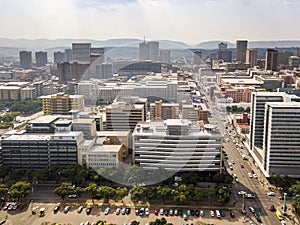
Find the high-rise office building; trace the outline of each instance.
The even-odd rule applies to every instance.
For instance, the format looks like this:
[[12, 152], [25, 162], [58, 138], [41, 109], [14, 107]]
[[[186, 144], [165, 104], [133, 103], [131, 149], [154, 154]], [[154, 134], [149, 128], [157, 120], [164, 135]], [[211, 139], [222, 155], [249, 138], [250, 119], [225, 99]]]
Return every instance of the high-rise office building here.
[[265, 67], [265, 70], [269, 70], [276, 71], [277, 69], [278, 63], [277, 59], [278, 61], [278, 50], [272, 49], [266, 49]]
[[90, 60], [91, 48], [91, 43], [72, 43], [72, 59], [73, 61], [84, 62], [88, 62], [89, 64]]
[[170, 64], [171, 62], [171, 57], [170, 50], [167, 50], [163, 49], [165, 50], [160, 50], [160, 56], [162, 63]]
[[296, 56], [300, 57], [300, 47], [297, 47], [296, 54]]
[[147, 42], [145, 41], [139, 44], [139, 59], [142, 60], [150, 60], [155, 61], [159, 60], [159, 42], [153, 41]]
[[231, 62], [232, 60], [232, 51], [229, 51], [227, 48], [227, 44], [222, 42], [218, 44], [218, 58], [219, 60], [223, 60], [225, 62]]
[[198, 65], [202, 64], [203, 60], [202, 57], [202, 53], [200, 49], [192, 49], [193, 55], [193, 63], [194, 65]]
[[297, 56], [290, 56], [289, 59], [289, 65], [290, 69], [299, 68], [299, 62], [300, 64], [299, 57]]
[[246, 63], [249, 64], [250, 64], [250, 68], [252, 68], [257, 65], [257, 50], [253, 49], [247, 49], [246, 54]]
[[31, 69], [32, 67], [32, 52], [30, 51], [21, 51], [19, 52], [20, 62], [20, 67], [26, 69]]
[[58, 76], [60, 81], [64, 83], [68, 83], [66, 82], [71, 81], [74, 79], [78, 81], [84, 76], [85, 77], [89, 77], [89, 68], [90, 64], [88, 63], [80, 63], [76, 61], [72, 62], [62, 62], [57, 64]]
[[46, 65], [48, 63], [47, 52], [39, 51], [37, 52], [35, 52], [36, 66], [37, 67], [42, 67]]
[[299, 171], [300, 169], [300, 150], [299, 146], [300, 142], [299, 138], [300, 134], [300, 106], [299, 102], [269, 102], [265, 104], [264, 130], [263, 143], [263, 158], [262, 162], [264, 169], [269, 175], [275, 173], [284, 176], [286, 175], [294, 177], [300, 177]]
[[251, 128], [250, 145], [251, 149], [255, 149], [253, 148], [256, 147], [262, 150], [263, 142], [264, 120], [265, 110], [265, 103], [268, 102], [283, 102], [283, 98], [282, 94], [275, 92], [252, 92], [251, 95], [251, 120], [250, 130]]
[[67, 62], [71, 62], [73, 60], [72, 53], [72, 49], [65, 49], [65, 61]]
[[66, 57], [64, 56], [66, 55], [65, 52], [63, 52], [57, 51], [59, 52], [54, 52], [54, 63], [56, 64], [62, 62], [64, 62]]
[[101, 79], [106, 79], [112, 76], [113, 74], [113, 68], [112, 64], [107, 63], [103, 63], [99, 65], [96, 65], [96, 78]]
[[246, 53], [248, 41], [246, 40], [237, 40], [236, 43], [236, 62], [245, 63], [246, 61]]

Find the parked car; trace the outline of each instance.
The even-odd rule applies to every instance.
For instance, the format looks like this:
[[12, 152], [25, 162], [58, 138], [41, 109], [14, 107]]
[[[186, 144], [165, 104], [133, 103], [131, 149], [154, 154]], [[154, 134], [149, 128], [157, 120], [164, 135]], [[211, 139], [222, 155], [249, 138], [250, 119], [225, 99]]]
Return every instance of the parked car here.
[[187, 210], [186, 213], [187, 216], [190, 216], [191, 215], [191, 211], [189, 210]]
[[157, 215], [158, 215], [159, 211], [158, 209], [155, 209], [154, 214]]
[[177, 216], [178, 216], [178, 210], [176, 208], [174, 211], [174, 215]]
[[280, 200], [284, 200], [284, 196], [278, 196], [279, 201]]
[[164, 215], [167, 216], [168, 216], [169, 211], [167, 210], [169, 209], [164, 209]]
[[253, 178], [253, 177], [252, 173], [249, 172], [248, 174], [249, 178]]
[[286, 222], [283, 220], [281, 220], [281, 224], [284, 225], [286, 225]]
[[219, 212], [221, 213], [221, 217], [225, 217], [225, 212], [223, 211]]
[[238, 195], [245, 195], [248, 194], [244, 191], [240, 191], [239, 190]]
[[122, 208], [121, 213], [123, 215], [125, 215], [126, 211], [126, 208]]
[[110, 209], [111, 208], [107, 207], [104, 212], [105, 215], [108, 215], [110, 211]]
[[143, 208], [142, 207], [139, 211], [139, 215], [142, 216], [145, 214], [145, 209]]
[[148, 216], [150, 213], [149, 208], [146, 208], [145, 211], [146, 216]]
[[272, 204], [269, 208], [270, 211], [276, 211], [275, 206]]
[[244, 168], [244, 165], [242, 164], [239, 166], [242, 168]]
[[245, 209], [241, 209], [241, 213], [244, 214], [246, 214], [246, 210]]
[[7, 210], [10, 205], [11, 204], [6, 204], [3, 208], [3, 210]]
[[235, 218], [235, 216], [233, 212], [230, 212], [230, 214], [231, 218]]
[[71, 206], [66, 206], [64, 209], [64, 213], [68, 213], [69, 209], [70, 211]]
[[55, 212], [53, 213], [57, 213], [60, 209], [60, 206], [55, 206], [53, 210]]
[[202, 210], [200, 210], [200, 216], [203, 217], [204, 215], [204, 211]]
[[256, 212], [254, 215], [256, 219], [258, 222], [262, 222], [261, 218], [260, 217]]
[[81, 213], [83, 209], [83, 206], [79, 206], [77, 210], [78, 213]]
[[193, 210], [191, 210], [190, 213], [191, 216], [195, 216], [195, 211]]
[[138, 216], [139, 214], [139, 209], [135, 209], [135, 215]]
[[164, 215], [164, 209], [160, 209], [160, 215]]
[[213, 217], [214, 217], [214, 211], [212, 209], [210, 212], [210, 216]]
[[121, 210], [119, 209], [121, 208], [117, 208], [116, 211], [116, 215], [119, 215]]
[[257, 179], [258, 178], [256, 174], [254, 172], [253, 177], [253, 178]]
[[198, 217], [200, 216], [199, 210], [195, 210], [195, 216]]
[[270, 196], [275, 196], [275, 193], [273, 192], [268, 192], [267, 195]]
[[126, 214], [129, 215], [131, 211], [131, 209], [127, 207], [125, 211]]
[[181, 216], [183, 215], [183, 213], [181, 209], [178, 210], [178, 215]]
[[183, 214], [183, 218], [186, 222], [188, 218], [186, 214]]
[[255, 213], [255, 209], [254, 208], [250, 206], [249, 209], [250, 212]]
[[91, 214], [92, 208], [90, 208], [90, 207], [86, 209], [86, 214], [89, 215]]
[[169, 210], [169, 215], [172, 216], [174, 215], [174, 210], [172, 209]]

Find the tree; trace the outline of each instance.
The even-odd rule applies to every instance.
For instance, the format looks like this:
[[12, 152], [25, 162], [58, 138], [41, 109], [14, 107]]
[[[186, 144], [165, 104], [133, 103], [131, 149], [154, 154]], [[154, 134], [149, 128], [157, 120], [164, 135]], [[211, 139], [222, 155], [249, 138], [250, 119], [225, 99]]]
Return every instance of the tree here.
[[121, 199], [123, 199], [127, 194], [127, 188], [125, 188], [117, 187], [115, 191], [116, 192], [116, 196], [117, 196]]
[[72, 184], [68, 183], [62, 183], [61, 185], [54, 190], [54, 193], [59, 196], [63, 199], [68, 195], [75, 194], [75, 189], [74, 189]]
[[98, 170], [97, 171], [98, 175], [99, 173], [102, 179], [103, 178], [107, 180], [114, 181], [118, 181], [122, 180], [122, 176], [120, 172], [117, 168], [113, 167], [106, 167], [102, 168]]
[[293, 197], [293, 201], [292, 204], [295, 209], [297, 213], [299, 213], [300, 207], [300, 182], [297, 182], [297, 183], [293, 185], [289, 188], [289, 193], [290, 191]]
[[139, 225], [140, 223], [141, 222], [133, 221], [130, 223], [133, 225]]
[[99, 193], [98, 191], [100, 197], [103, 198], [104, 202], [107, 203], [109, 199], [113, 197], [115, 194], [116, 193], [114, 188], [107, 186], [103, 186], [99, 189]]
[[147, 200], [153, 200], [157, 198], [157, 189], [154, 187], [150, 188], [147, 188], [146, 191], [146, 196]]
[[10, 179], [14, 180], [15, 181], [21, 180], [24, 176], [24, 171], [19, 169], [13, 169], [15, 170], [11, 170], [8, 175]]
[[225, 203], [229, 202], [231, 193], [230, 189], [226, 189], [220, 188], [218, 191], [218, 202], [220, 202], [222, 204], [227, 204]]
[[21, 114], [18, 112], [10, 112], [12, 113], [7, 113], [2, 117], [2, 121], [5, 122], [12, 122], [15, 118], [17, 116]]
[[226, 110], [227, 112], [231, 112], [232, 109], [231, 106], [226, 106]]
[[247, 107], [245, 111], [248, 113], [250, 113], [251, 110], [250, 107]]
[[181, 175], [182, 181], [183, 182], [187, 184], [191, 184], [196, 185], [198, 180], [199, 175], [197, 175], [199, 174], [193, 171], [191, 171], [189, 172], [184, 173]]
[[206, 196], [210, 202], [211, 201], [215, 198], [216, 195], [216, 192], [214, 188], [208, 188], [210, 189], [206, 189]]
[[157, 192], [158, 196], [160, 196], [161, 197], [163, 201], [170, 199], [172, 190], [170, 187], [166, 186], [157, 186]]
[[92, 202], [94, 206], [94, 197], [97, 196], [98, 192], [98, 188], [97, 184], [93, 183], [89, 183], [89, 184], [84, 190], [84, 192], [88, 194], [92, 199]]
[[141, 166], [137, 165], [131, 165], [133, 166], [128, 166], [125, 171], [125, 177], [126, 181], [134, 185], [134, 184], [138, 185], [137, 184], [145, 182], [145, 181], [149, 179], [147, 177], [145, 173], [145, 172]]
[[198, 187], [195, 187], [194, 192], [194, 199], [195, 201], [200, 202], [204, 199], [205, 195], [202, 189]]
[[232, 112], [237, 112], [238, 111], [238, 107], [235, 105], [233, 106], [232, 107]]
[[131, 191], [131, 199], [134, 201], [136, 201], [144, 199], [146, 195], [146, 188], [141, 186], [135, 186], [131, 189], [130, 193]]
[[5, 184], [0, 184], [0, 197], [3, 198], [4, 198], [6, 194], [7, 194], [9, 189], [8, 188]]
[[9, 192], [10, 197], [15, 198], [17, 198], [17, 202], [18, 201], [22, 200], [20, 199], [29, 195], [29, 190], [32, 188], [30, 183], [21, 181], [20, 181], [18, 182], [17, 182], [10, 187]]

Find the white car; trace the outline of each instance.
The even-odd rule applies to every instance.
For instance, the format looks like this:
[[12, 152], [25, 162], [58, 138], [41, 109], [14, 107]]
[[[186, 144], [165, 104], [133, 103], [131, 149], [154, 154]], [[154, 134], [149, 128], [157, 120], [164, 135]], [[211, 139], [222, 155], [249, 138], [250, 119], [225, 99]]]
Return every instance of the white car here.
[[149, 213], [149, 208], [146, 208], [145, 210], [145, 214], [148, 216], [150, 212]]
[[200, 210], [200, 216], [203, 217], [204, 215], [204, 211], [202, 210]]
[[237, 178], [237, 175], [235, 174], [232, 175], [234, 176], [232, 177]]
[[230, 163], [235, 164], [235, 161], [233, 160], [230, 161], [232, 162]]
[[249, 178], [252, 178], [253, 177], [252, 173], [248, 173]]
[[256, 174], [254, 172], [253, 177], [253, 178], [257, 179], [258, 178]]
[[255, 213], [255, 209], [254, 208], [250, 206], [249, 209], [250, 212]]
[[239, 190], [238, 195], [245, 195], [248, 194], [244, 191], [240, 191]]
[[286, 222], [283, 220], [281, 220], [281, 224], [284, 225], [286, 225]]
[[270, 196], [275, 196], [275, 193], [273, 192], [268, 192], [267, 195]]
[[214, 211], [211, 210], [210, 212], [210, 216], [213, 217], [214, 217]]
[[107, 209], [106, 207], [104, 214], [107, 215], [109, 214], [110, 210], [109, 206]]
[[119, 215], [121, 210], [119, 209], [121, 208], [117, 208], [116, 211], [116, 215]]

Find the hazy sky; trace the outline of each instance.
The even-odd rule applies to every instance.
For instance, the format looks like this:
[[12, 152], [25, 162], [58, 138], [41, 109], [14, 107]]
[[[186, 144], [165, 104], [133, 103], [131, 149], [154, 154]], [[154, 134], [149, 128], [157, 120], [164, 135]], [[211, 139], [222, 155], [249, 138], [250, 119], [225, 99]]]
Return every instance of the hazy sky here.
[[28, 38], [32, 39], [41, 38], [55, 39], [60, 38], [85, 38], [103, 40], [114, 38], [137, 38], [142, 39], [145, 35], [148, 40], [169, 39], [187, 42], [189, 44], [196, 44], [203, 41], [214, 40], [227, 40], [233, 42], [237, 39], [260, 40], [300, 40], [299, 18], [300, 0], [294, 0], [0, 0], [0, 37], [7, 38]]

